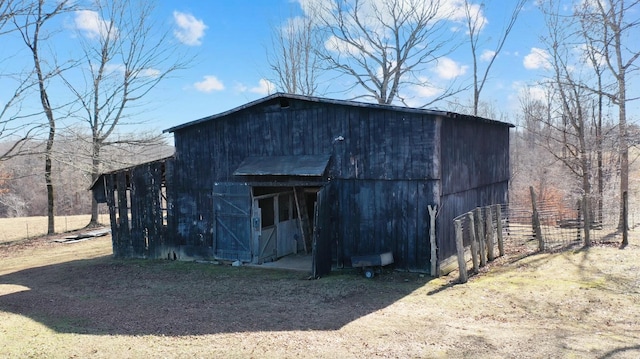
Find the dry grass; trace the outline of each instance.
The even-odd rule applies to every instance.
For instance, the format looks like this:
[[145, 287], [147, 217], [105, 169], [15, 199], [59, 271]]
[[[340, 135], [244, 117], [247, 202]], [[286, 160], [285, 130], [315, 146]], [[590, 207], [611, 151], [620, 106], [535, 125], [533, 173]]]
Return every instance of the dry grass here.
[[463, 285], [453, 285], [453, 277], [434, 279], [406, 273], [388, 272], [369, 281], [351, 271], [337, 272], [321, 280], [307, 281], [303, 273], [169, 261], [112, 260], [109, 237], [72, 244], [59, 244], [43, 239], [23, 244], [20, 248], [0, 246], [3, 261], [0, 270], [0, 357], [41, 358], [144, 358], [153, 357], [176, 358], [471, 358], [636, 358], [640, 356], [640, 274], [638, 239], [634, 235], [631, 245], [623, 250], [608, 246], [597, 246], [590, 249], [531, 255], [520, 259], [500, 259], [500, 265], [492, 265]]
[[[42, 236], [47, 233], [47, 216], [37, 216], [35, 217], [0, 218], [0, 244], [4, 243], [21, 241], [22, 240]], [[55, 229], [56, 233], [62, 233], [83, 228], [89, 223], [90, 215], [76, 215], [74, 216], [59, 216], [55, 218]], [[99, 215], [99, 223], [109, 223], [109, 218], [108, 214]]]

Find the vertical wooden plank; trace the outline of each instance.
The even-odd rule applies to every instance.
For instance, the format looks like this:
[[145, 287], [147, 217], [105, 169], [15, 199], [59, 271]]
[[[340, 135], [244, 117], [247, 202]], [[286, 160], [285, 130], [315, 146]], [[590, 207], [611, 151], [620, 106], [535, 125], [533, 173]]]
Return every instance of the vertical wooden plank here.
[[167, 227], [163, 229], [164, 234], [163, 241], [164, 245], [169, 246], [175, 246], [179, 241], [177, 233], [177, 223], [176, 202], [175, 204], [177, 190], [175, 180], [174, 167], [175, 161], [171, 159], [165, 162], [165, 191], [167, 199]]
[[538, 213], [537, 206], [537, 200], [536, 195], [532, 186], [530, 186], [530, 191], [532, 206], [532, 221], [534, 232], [538, 241], [539, 248], [540, 252], [545, 250], [545, 245], [541, 230], [541, 226]]
[[504, 251], [503, 234], [502, 219], [501, 205], [500, 204], [496, 204], [495, 206], [497, 234], [499, 256], [504, 256], [505, 252]]
[[495, 257], [494, 250], [494, 236], [493, 215], [491, 206], [486, 206], [486, 215], [485, 226], [487, 246], [488, 255], [487, 257], [488, 261], [493, 261]]
[[305, 153], [304, 151], [305, 143], [304, 139], [305, 133], [305, 128], [306, 124], [304, 114], [304, 110], [295, 109], [290, 113], [291, 121], [291, 126], [290, 128], [292, 140], [291, 144], [292, 148], [291, 150], [292, 155], [301, 155]]
[[455, 233], [455, 238], [457, 254], [457, 258], [459, 270], [459, 281], [462, 283], [466, 283], [468, 279], [468, 275], [466, 267], [466, 262], [464, 256], [464, 251], [463, 238], [461, 218], [454, 221]]
[[[431, 260], [431, 239], [430, 232], [434, 230], [434, 236], [433, 240], [437, 241], [435, 221], [433, 227], [431, 226], [429, 212], [429, 205], [435, 205], [436, 201], [432, 195], [431, 181], [424, 181], [412, 181], [415, 185], [417, 194], [415, 200], [417, 224], [416, 231], [417, 257], [418, 271], [427, 272], [434, 275], [430, 270]], [[433, 259], [437, 262], [436, 258]]]
[[117, 204], [114, 191], [116, 184], [115, 177], [112, 173], [104, 176], [104, 184], [106, 191], [106, 199], [108, 207], [111, 228], [112, 242], [112, 248], [113, 254], [115, 258], [122, 258], [122, 254], [120, 251], [120, 235], [118, 225], [116, 221], [116, 216]]
[[119, 251], [125, 258], [131, 256], [131, 241], [129, 224], [128, 213], [127, 189], [126, 172], [118, 172], [116, 175], [118, 202], [118, 218], [119, 246]]
[[143, 236], [144, 227], [142, 223], [146, 218], [146, 208], [143, 204], [146, 197], [146, 190], [145, 186], [146, 178], [148, 175], [145, 170], [145, 164], [128, 170], [130, 186], [129, 195], [130, 204], [129, 204], [131, 216], [130, 220], [130, 235], [132, 255], [135, 258], [142, 257], [142, 251], [144, 239]]
[[[406, 212], [406, 218], [404, 221], [405, 229], [405, 233], [407, 240], [406, 254], [407, 262], [407, 270], [419, 270], [418, 254], [419, 244], [418, 238], [419, 234], [417, 230], [419, 220], [417, 214], [417, 197], [418, 197], [416, 184], [412, 181], [397, 181], [402, 187], [405, 192], [402, 202]], [[386, 215], [392, 218], [395, 214], [391, 212]], [[425, 235], [426, 233], [421, 234]]]
[[435, 229], [436, 223], [437, 205], [428, 205], [428, 209], [430, 220], [429, 232], [430, 254], [430, 275], [436, 277], [440, 276], [437, 270], [436, 233]]
[[474, 215], [476, 220], [477, 228], [476, 237], [477, 235], [479, 246], [479, 251], [480, 267], [485, 267], [487, 260], [486, 241], [484, 223], [484, 218], [482, 208], [476, 207]]
[[468, 217], [470, 237], [471, 247], [471, 252], [473, 268], [473, 273], [479, 273], [479, 260], [478, 241], [475, 230], [475, 221], [473, 212], [468, 212]]

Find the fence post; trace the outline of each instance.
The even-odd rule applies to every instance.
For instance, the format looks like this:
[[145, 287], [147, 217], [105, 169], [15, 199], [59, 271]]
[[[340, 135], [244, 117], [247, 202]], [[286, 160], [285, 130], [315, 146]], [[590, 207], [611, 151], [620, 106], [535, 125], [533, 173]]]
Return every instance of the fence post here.
[[475, 224], [473, 212], [468, 212], [467, 214], [469, 222], [469, 230], [470, 234], [471, 250], [473, 269], [474, 273], [479, 273], [478, 245], [475, 230]]
[[430, 262], [430, 275], [436, 277], [440, 276], [437, 270], [437, 257], [436, 238], [436, 234], [435, 230], [437, 210], [437, 205], [428, 205], [428, 210], [430, 217], [430, 257], [431, 255]]
[[582, 208], [583, 216], [584, 244], [585, 248], [591, 246], [591, 238], [590, 234], [591, 220], [591, 211], [590, 200], [587, 195], [584, 195]]
[[497, 234], [498, 242], [499, 256], [504, 256], [504, 248], [502, 228], [502, 220], [501, 205], [496, 203], [495, 208], [496, 216]]
[[464, 256], [464, 251], [463, 238], [461, 218], [454, 221], [456, 241], [457, 256], [459, 269], [459, 279], [461, 283], [466, 283], [468, 279], [468, 275], [466, 267], [466, 262]]
[[581, 232], [583, 228], [579, 224], [584, 222], [582, 220], [583, 207], [584, 203], [583, 200], [579, 199], [578, 200], [576, 205], [577, 209], [577, 215], [576, 219], [577, 227], [576, 239], [577, 243], [582, 241]]
[[621, 247], [622, 248], [626, 247], [628, 244], [628, 231], [629, 227], [628, 214], [628, 195], [627, 191], [623, 191], [623, 226], [622, 231], [623, 237]]
[[478, 239], [479, 245], [479, 251], [480, 267], [484, 267], [486, 264], [487, 253], [486, 249], [485, 236], [484, 221], [483, 217], [482, 208], [479, 207], [475, 209], [475, 214], [477, 226], [477, 231], [476, 235]]
[[532, 205], [532, 223], [534, 232], [536, 237], [538, 241], [540, 251], [545, 251], [545, 245], [544, 240], [542, 236], [540, 221], [536, 201], [536, 195], [532, 186], [530, 186], [530, 190]]
[[493, 239], [494, 241], [493, 230], [494, 232], [493, 223], [492, 207], [487, 205], [486, 209], [485, 225], [488, 256], [487, 257], [488, 261], [492, 261], [495, 259], [494, 252], [494, 244]]

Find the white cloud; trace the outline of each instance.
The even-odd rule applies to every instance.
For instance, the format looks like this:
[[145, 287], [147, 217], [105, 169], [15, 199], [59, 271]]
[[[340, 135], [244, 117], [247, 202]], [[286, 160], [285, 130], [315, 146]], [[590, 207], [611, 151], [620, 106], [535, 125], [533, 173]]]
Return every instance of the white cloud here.
[[417, 86], [413, 87], [413, 91], [417, 94], [415, 95], [421, 98], [421, 99], [434, 97], [435, 96], [440, 94], [444, 91], [442, 89], [434, 86], [428, 86], [424, 85], [422, 86]]
[[437, 65], [433, 70], [440, 78], [449, 80], [465, 74], [469, 66], [461, 65], [457, 63], [453, 60], [446, 57], [442, 57], [437, 60]]
[[144, 77], [155, 77], [153, 78], [160, 76], [161, 72], [160, 70], [152, 68], [147, 68], [149, 69], [144, 69], [139, 72], [140, 75]]
[[236, 83], [234, 86], [234, 90], [239, 93], [246, 92], [248, 89], [249, 88], [245, 85], [241, 83]]
[[267, 95], [273, 93], [275, 89], [275, 85], [271, 82], [265, 79], [260, 79], [258, 85], [254, 87], [249, 88], [248, 91], [252, 93], [255, 93], [261, 95]]
[[489, 61], [495, 56], [496, 52], [491, 50], [484, 50], [480, 56], [480, 60], [488, 62]]
[[539, 101], [543, 102], [543, 103], [547, 101], [547, 90], [542, 86], [536, 84], [532, 85], [517, 81], [512, 84], [512, 87], [518, 95], [518, 98], [525, 98], [531, 100]]
[[202, 38], [207, 27], [202, 20], [197, 19], [193, 15], [176, 11], [173, 12], [174, 20], [178, 28], [174, 30], [175, 37], [181, 42], [187, 45], [192, 46], [200, 45], [202, 42]]
[[205, 75], [203, 81], [197, 82], [193, 84], [197, 91], [208, 93], [215, 91], [220, 91], [225, 89], [224, 85], [217, 77], [209, 75]]
[[[341, 54], [347, 54], [355, 57], [362, 55], [362, 51], [357, 47], [353, 45], [342, 40], [335, 36], [330, 36], [325, 42], [325, 48], [330, 51]], [[367, 40], [363, 38], [359, 38], [360, 44], [366, 51], [373, 52], [375, 51]]]
[[101, 18], [98, 12], [87, 10], [80, 10], [75, 12], [74, 23], [75, 28], [84, 33], [87, 38], [94, 39], [99, 37], [106, 38], [110, 30], [112, 35], [117, 35], [117, 29], [113, 28], [109, 30], [110, 23]]
[[[440, 11], [442, 18], [457, 21], [465, 24], [465, 28], [466, 30], [467, 14], [464, 1], [460, 0], [448, 0], [440, 3]], [[488, 20], [484, 15], [481, 4], [469, 4], [469, 15], [475, 23], [476, 31], [480, 31], [488, 24]]]
[[546, 69], [551, 69], [550, 56], [546, 50], [535, 47], [531, 49], [530, 53], [525, 56], [523, 60], [523, 64], [525, 68], [530, 70], [541, 69], [541, 68]]
[[118, 64], [107, 63], [105, 66], [104, 71], [108, 73], [113, 72], [119, 72], [124, 73], [126, 69], [124, 65], [125, 64]]
[[[371, 20], [375, 18], [376, 9], [382, 12], [383, 20], [388, 22], [391, 21], [391, 15], [384, 10], [398, 3], [407, 11], [413, 7], [413, 13], [425, 13], [430, 14], [435, 8], [439, 12], [434, 16], [434, 20], [441, 20], [464, 21], [466, 17], [464, 6], [465, 4], [464, 0], [440, 0], [436, 8], [434, 2], [428, 1], [416, 1], [406, 0], [390, 2], [383, 0], [373, 0], [371, 1], [363, 2], [359, 4], [359, 13], [361, 21]], [[313, 16], [320, 10], [321, 13], [331, 11], [336, 12], [336, 7], [334, 2], [328, 2], [325, 0], [293, 0], [298, 3], [305, 14]], [[482, 6], [475, 4], [471, 4], [470, 9], [471, 15], [477, 18], [481, 27], [487, 24], [487, 20], [482, 11]]]

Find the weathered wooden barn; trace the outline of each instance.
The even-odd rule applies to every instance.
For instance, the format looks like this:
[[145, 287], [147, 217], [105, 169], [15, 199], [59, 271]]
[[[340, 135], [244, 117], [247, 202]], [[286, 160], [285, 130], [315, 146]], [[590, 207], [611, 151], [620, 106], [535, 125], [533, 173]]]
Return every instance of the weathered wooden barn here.
[[397, 269], [429, 273], [431, 267], [430, 224], [429, 207], [437, 209], [435, 224], [436, 262], [438, 266], [456, 253], [452, 218], [479, 206], [507, 202], [509, 178], [509, 123], [453, 113], [277, 93], [225, 112], [164, 130], [175, 135], [175, 154], [171, 157], [104, 174], [92, 186], [96, 200], [107, 203], [110, 211], [114, 257], [189, 259], [211, 259], [261, 263], [299, 252], [313, 252], [313, 272], [320, 276], [333, 268], [350, 267], [352, 256], [392, 251]]

